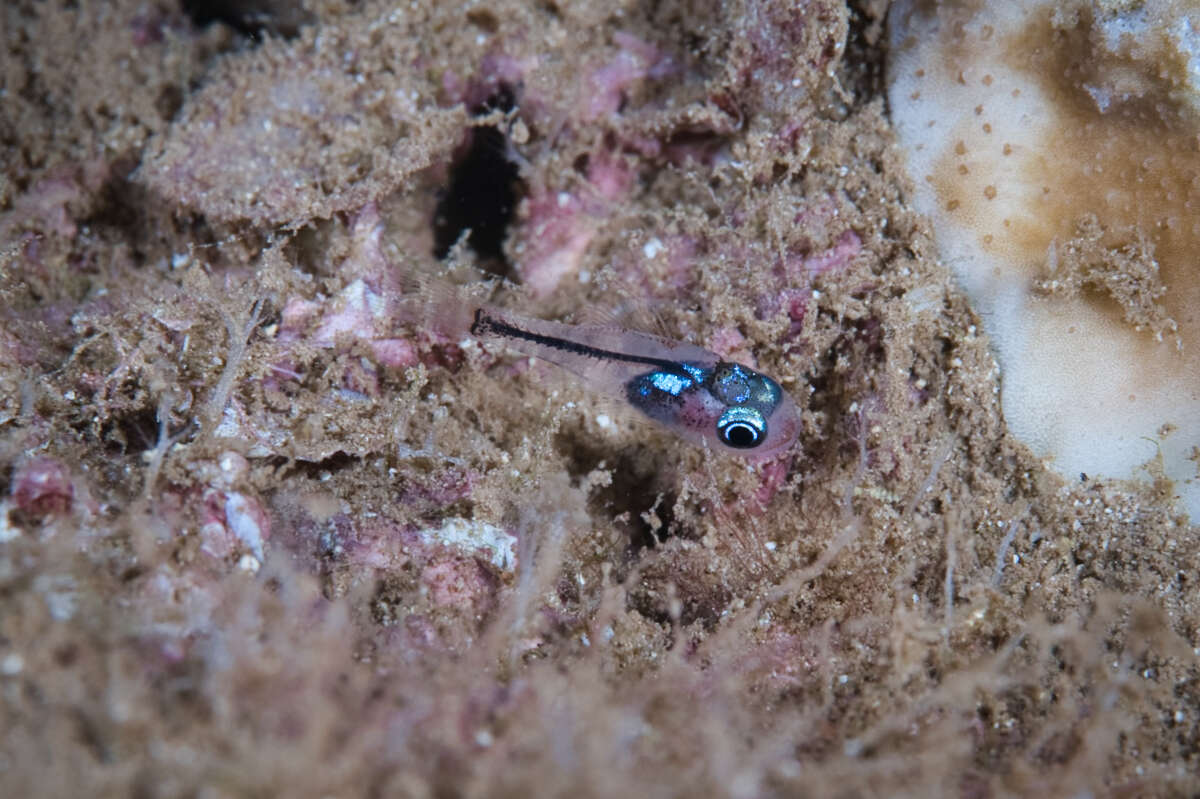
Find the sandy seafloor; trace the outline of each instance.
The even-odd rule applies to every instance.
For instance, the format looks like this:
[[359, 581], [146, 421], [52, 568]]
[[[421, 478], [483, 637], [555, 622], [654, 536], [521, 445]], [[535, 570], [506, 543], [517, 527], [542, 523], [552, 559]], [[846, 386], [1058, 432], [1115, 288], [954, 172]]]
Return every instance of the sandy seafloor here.
[[[0, 296], [0, 794], [7, 796], [965, 796], [1191, 796], [1200, 793], [1199, 530], [1173, 508], [1165, 480], [1133, 485], [1053, 473], [1007, 432], [999, 403], [1000, 375], [979, 321], [939, 260], [928, 224], [906, 204], [912, 189], [890, 131], [883, 82], [886, 3], [786, 2], [317, 3], [208, 18], [170, 2], [17, 2], [0, 10]], [[688, 444], [520, 354], [476, 343], [413, 310], [413, 297], [457, 297], [486, 272], [508, 280], [485, 288], [494, 302], [533, 317], [651, 326], [777, 376], [802, 409], [802, 434], [787, 457], [755, 466]]]

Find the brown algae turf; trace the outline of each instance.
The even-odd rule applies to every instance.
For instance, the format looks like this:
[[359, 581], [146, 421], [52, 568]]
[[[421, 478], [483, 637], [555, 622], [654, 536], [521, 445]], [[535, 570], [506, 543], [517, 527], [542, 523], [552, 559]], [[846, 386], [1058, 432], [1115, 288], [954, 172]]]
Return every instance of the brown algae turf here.
[[[0, 782], [11, 795], [607, 795], [633, 790], [654, 795], [1193, 795], [1200, 787], [1198, 529], [1173, 509], [1167, 479], [1143, 486], [1055, 475], [1008, 433], [997, 397], [1001, 376], [977, 318], [938, 257], [894, 144], [880, 84], [886, 3], [491, 3], [313, 3], [297, 17], [264, 2], [255, 23], [198, 20], [173, 3], [6, 4], [0, 200]], [[718, 456], [632, 415], [506, 347], [441, 334], [402, 313], [413, 275], [477, 289], [479, 271], [506, 276], [488, 299], [527, 316], [582, 323], [643, 305], [663, 332], [775, 377], [798, 405], [799, 439], [786, 456], [760, 465]], [[450, 184], [500, 198], [498, 246], [478, 246], [469, 231], [479, 203], [446, 201]]]

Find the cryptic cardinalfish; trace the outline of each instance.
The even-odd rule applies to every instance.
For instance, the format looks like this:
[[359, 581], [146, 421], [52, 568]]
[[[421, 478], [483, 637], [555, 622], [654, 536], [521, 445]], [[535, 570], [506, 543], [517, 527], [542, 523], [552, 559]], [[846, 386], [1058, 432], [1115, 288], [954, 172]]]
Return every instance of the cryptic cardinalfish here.
[[518, 351], [552, 363], [582, 378], [589, 388], [627, 404], [649, 418], [691, 441], [712, 443], [716, 450], [759, 461], [784, 452], [795, 440], [799, 431], [799, 416], [794, 402], [775, 380], [748, 367], [721, 359], [717, 354], [696, 346], [614, 326], [598, 325], [575, 325], [523, 317], [490, 305], [474, 305], [469, 332], [481, 340], [497, 340]]

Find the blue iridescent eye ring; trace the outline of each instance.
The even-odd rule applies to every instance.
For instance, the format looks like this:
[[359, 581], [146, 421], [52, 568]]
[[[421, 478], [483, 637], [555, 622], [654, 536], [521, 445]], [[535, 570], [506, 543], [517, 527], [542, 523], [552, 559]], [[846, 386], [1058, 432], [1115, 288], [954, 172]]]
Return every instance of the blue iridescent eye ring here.
[[755, 408], [743, 406], [735, 406], [727, 409], [719, 418], [716, 425], [720, 440], [728, 446], [738, 449], [750, 449], [756, 447], [766, 439], [767, 425], [765, 417]]

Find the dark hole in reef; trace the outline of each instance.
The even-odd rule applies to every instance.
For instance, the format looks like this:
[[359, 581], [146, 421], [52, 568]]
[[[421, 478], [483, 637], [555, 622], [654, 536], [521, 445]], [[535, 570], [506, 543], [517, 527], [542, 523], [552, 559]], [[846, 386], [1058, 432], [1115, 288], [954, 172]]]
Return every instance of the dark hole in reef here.
[[183, 91], [177, 86], [171, 85], [163, 88], [159, 93], [154, 102], [155, 109], [163, 120], [168, 121], [173, 119], [183, 105], [184, 99]]
[[679, 130], [671, 134], [665, 143], [664, 151], [668, 160], [676, 164], [683, 165], [694, 162], [704, 165], [711, 165], [720, 151], [727, 145], [730, 138], [716, 131], [703, 128]]
[[262, 40], [264, 34], [290, 39], [295, 37], [303, 25], [311, 21], [310, 15], [298, 4], [273, 0], [183, 0], [182, 8], [196, 27], [203, 28], [215, 23], [224, 24], [240, 34], [257, 42]]
[[150, 450], [157, 444], [159, 433], [157, 411], [154, 407], [129, 408], [114, 414], [102, 424], [101, 435], [107, 451], [114, 454], [135, 455]]
[[[673, 582], [679, 604], [679, 622], [684, 628], [698, 621], [707, 629], [712, 629], [732, 600], [732, 591], [721, 585], [705, 585], [703, 580], [697, 575], [674, 571], [672, 566], [661, 560], [648, 572], [643, 572], [641, 581], [636, 585], [628, 585], [628, 607], [654, 622], [667, 626], [673, 625], [669, 587]], [[669, 578], [664, 568], [674, 575]]]
[[361, 458], [340, 450], [319, 461], [296, 460], [293, 465], [294, 473], [313, 479], [322, 480], [325, 473], [332, 474], [355, 466], [361, 462]]
[[612, 474], [612, 484], [593, 487], [589, 497], [589, 510], [597, 517], [616, 518], [616, 526], [626, 537], [624, 558], [617, 571], [623, 571], [643, 550], [653, 549], [670, 537], [686, 533], [676, 519], [673, 511], [677, 496], [675, 490], [659, 478], [655, 464], [640, 460], [632, 453], [623, 453], [601, 443], [589, 443], [583, 430], [577, 427], [567, 427], [555, 438], [555, 448], [568, 457], [567, 470], [574, 480], [581, 479], [603, 464]]
[[[505, 276], [510, 270], [503, 253], [503, 245], [523, 187], [517, 165], [509, 156], [509, 145], [505, 132], [494, 126], [475, 127], [468, 131], [464, 154], [452, 165], [448, 182], [441, 194], [434, 217], [434, 256], [444, 259], [466, 230], [467, 243], [483, 262], [484, 269]], [[508, 112], [515, 108], [515, 99], [510, 89], [503, 87], [472, 111], [477, 117], [497, 110]]]
[[8, 496], [11, 492], [12, 479], [14, 468], [12, 463], [0, 465], [0, 496]]
[[147, 570], [144, 566], [138, 565], [134, 565], [124, 569], [117, 575], [117, 579], [124, 583], [131, 583], [145, 575]]
[[333, 277], [337, 272], [339, 261], [329, 259], [328, 254], [335, 245], [336, 232], [341, 230], [341, 225], [335, 220], [317, 220], [295, 230], [291, 236], [284, 244], [284, 250], [286, 261], [305, 273], [318, 278]]
[[466, 12], [466, 17], [469, 22], [476, 27], [488, 33], [495, 33], [499, 28], [499, 22], [495, 15], [490, 11], [486, 9], [473, 9]]
[[407, 614], [405, 608], [412, 605], [413, 595], [417, 592], [418, 581], [412, 565], [407, 563], [404, 567], [387, 573], [377, 582], [370, 604], [372, 621], [381, 626], [391, 626], [403, 622]]
[[151, 221], [151, 207], [157, 200], [141, 185], [129, 179], [128, 170], [122, 165], [105, 183], [99, 194], [100, 201], [84, 222], [98, 234], [110, 233], [126, 243], [130, 259], [134, 266], [140, 267], [145, 264], [147, 252], [152, 244], [145, 231], [156, 228]]
[[193, 243], [188, 249], [188, 259], [212, 268], [222, 265], [224, 255], [229, 254], [237, 264], [244, 265], [268, 244], [262, 233], [249, 226], [216, 226], [201, 214], [175, 211], [156, 194], [142, 185], [132, 176], [137, 164], [128, 158], [114, 162], [111, 176], [105, 181], [93, 211], [82, 220], [98, 238], [120, 241], [132, 265], [138, 268], [161, 264], [178, 250], [178, 240], [183, 239]]
[[629, 531], [629, 543], [628, 554], [631, 561], [643, 550], [655, 548], [667, 539], [677, 534], [678, 530], [673, 509], [676, 502], [676, 497], [673, 491], [655, 491], [653, 483], [644, 482], [638, 486], [626, 486], [627, 490], [625, 494], [629, 516], [629, 520], [626, 526]]
[[848, 81], [859, 103], [863, 103], [884, 93], [884, 60], [887, 49], [880, 44], [884, 33], [885, 19], [869, 0], [852, 0], [849, 5], [849, 27], [845, 54], [841, 63], [850, 80]]

